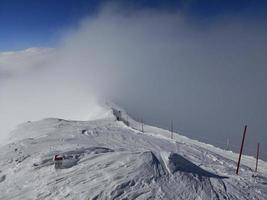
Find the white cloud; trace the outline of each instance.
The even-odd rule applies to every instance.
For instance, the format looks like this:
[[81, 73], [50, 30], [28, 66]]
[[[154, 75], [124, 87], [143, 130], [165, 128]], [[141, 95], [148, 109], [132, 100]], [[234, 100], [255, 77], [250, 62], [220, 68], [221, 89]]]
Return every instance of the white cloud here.
[[[266, 68], [266, 31], [260, 23], [236, 17], [232, 17], [215, 20], [214, 24], [196, 25], [180, 13], [173, 13], [148, 11], [134, 12], [128, 15], [116, 14], [110, 9], [104, 9], [97, 17], [83, 20], [79, 28], [65, 35], [59, 46], [54, 49], [36, 49], [18, 52], [0, 54], [0, 73], [6, 71], [0, 78], [0, 108], [1, 126], [4, 132], [5, 124], [10, 124], [9, 128], [19, 122], [47, 117], [83, 118], [90, 116], [90, 111], [95, 110], [97, 99], [113, 99], [120, 103], [137, 116], [141, 115], [151, 123], [156, 123], [161, 126], [167, 126], [172, 118], [175, 122], [175, 126], [192, 133], [205, 133], [202, 137], [222, 139], [238, 132], [244, 121], [248, 122], [256, 135], [254, 141], [264, 137], [266, 126]], [[239, 135], [234, 138], [232, 142], [239, 142]], [[222, 124], [227, 124], [223, 130], [219, 128]]]
[[0, 52], [0, 71], [3, 71], [13, 73], [21, 72], [21, 71], [34, 67], [42, 65], [48, 62], [49, 58], [51, 57], [53, 53], [53, 49], [51, 48], [29, 48], [24, 50], [18, 51]]

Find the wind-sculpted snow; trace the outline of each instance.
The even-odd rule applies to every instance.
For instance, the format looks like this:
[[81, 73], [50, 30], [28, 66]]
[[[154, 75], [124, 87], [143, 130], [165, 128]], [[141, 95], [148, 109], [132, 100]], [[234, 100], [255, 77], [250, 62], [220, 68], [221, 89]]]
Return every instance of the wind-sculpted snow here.
[[[187, 138], [176, 133], [174, 139], [170, 139], [170, 133], [165, 130], [145, 125], [143, 133], [139, 131], [141, 125], [130, 118], [123, 118], [124, 113], [122, 112], [122, 121], [118, 121], [113, 117], [95, 121], [70, 121], [59, 119], [47, 119], [36, 122], [28, 122], [19, 126], [12, 134], [11, 143], [0, 148], [0, 199], [86, 199], [94, 200], [101, 199], [205, 199], [256, 199], [263, 200], [267, 199], [267, 180], [266, 163], [260, 160], [258, 173], [253, 172], [255, 159], [247, 156], [243, 157], [239, 176], [235, 175], [236, 160], [237, 155], [231, 152], [222, 150]], [[60, 167], [55, 168], [53, 159], [54, 155], [62, 155], [64, 159]]]
[[190, 173], [194, 175], [196, 175], [201, 178], [201, 177], [220, 178], [227, 178], [229, 177], [225, 177], [214, 174], [202, 169], [203, 168], [201, 168], [183, 157], [182, 156], [177, 154], [178, 153], [171, 153], [169, 157], [169, 168], [170, 168], [172, 173], [179, 172]]

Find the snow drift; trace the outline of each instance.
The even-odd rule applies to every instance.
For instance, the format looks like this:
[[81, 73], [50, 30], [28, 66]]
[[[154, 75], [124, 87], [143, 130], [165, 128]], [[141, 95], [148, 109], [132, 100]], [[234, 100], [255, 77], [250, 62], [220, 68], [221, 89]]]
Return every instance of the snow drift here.
[[[0, 154], [0, 199], [89, 199], [93, 200], [100, 199], [263, 199], [267, 199], [267, 163], [260, 161], [258, 173], [253, 172], [254, 158], [245, 156], [242, 160], [240, 175], [235, 176], [236, 159], [237, 155], [229, 151], [225, 151], [203, 143], [175, 134], [174, 139], [170, 139], [170, 132], [159, 128], [144, 125], [144, 132], [140, 132], [140, 124], [129, 117], [121, 110], [119, 122], [113, 108], [104, 118], [93, 121], [73, 121], [51, 118], [35, 122], [28, 122], [20, 126], [14, 131], [8, 145], [1, 147]], [[63, 155], [64, 159], [61, 168], [54, 168], [53, 155]]]

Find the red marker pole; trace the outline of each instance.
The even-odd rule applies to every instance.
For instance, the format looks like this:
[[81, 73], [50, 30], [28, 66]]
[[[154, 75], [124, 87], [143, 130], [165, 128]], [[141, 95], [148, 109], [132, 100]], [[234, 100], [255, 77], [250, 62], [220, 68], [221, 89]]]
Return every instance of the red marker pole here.
[[257, 173], [258, 163], [259, 155], [260, 143], [258, 143], [257, 148], [257, 153], [256, 162], [256, 166], [255, 170]]
[[245, 139], [247, 127], [247, 125], [245, 125], [244, 132], [243, 131], [243, 136], [241, 145], [239, 157], [237, 165], [236, 174], [238, 175], [240, 163], [243, 149]]

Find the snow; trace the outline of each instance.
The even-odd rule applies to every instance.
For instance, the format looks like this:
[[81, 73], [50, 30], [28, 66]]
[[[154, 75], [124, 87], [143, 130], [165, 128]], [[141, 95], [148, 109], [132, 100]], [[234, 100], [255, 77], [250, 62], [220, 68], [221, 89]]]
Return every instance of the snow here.
[[[241, 162], [240, 175], [235, 175], [237, 154], [227, 151], [188, 138], [177, 133], [172, 140], [169, 131], [147, 125], [144, 125], [144, 133], [140, 131], [140, 124], [129, 117], [122, 109], [122, 121], [117, 121], [113, 114], [117, 112], [111, 112], [100, 119], [92, 121], [70, 121], [61, 119], [51, 118], [35, 122], [27, 122], [19, 126], [11, 133], [10, 144], [0, 147], [0, 199], [116, 199], [254, 199], [267, 200], [267, 163], [260, 159], [258, 173], [254, 172], [255, 158], [248, 156], [243, 156]], [[56, 154], [65, 156], [61, 168], [55, 168], [53, 158]]]

